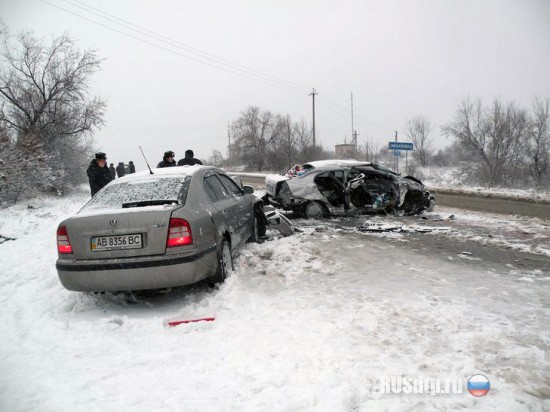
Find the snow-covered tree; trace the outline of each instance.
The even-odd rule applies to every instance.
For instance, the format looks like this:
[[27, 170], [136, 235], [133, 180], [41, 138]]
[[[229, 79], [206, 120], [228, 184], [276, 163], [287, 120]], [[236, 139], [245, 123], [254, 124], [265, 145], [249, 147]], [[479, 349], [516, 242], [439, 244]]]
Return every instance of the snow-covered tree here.
[[0, 147], [1, 171], [3, 175], [0, 191], [0, 197], [6, 200], [15, 194], [8, 187], [18, 187], [19, 192], [32, 189], [51, 190], [60, 193], [66, 185], [84, 179], [86, 166], [90, 153], [92, 132], [103, 124], [105, 104], [101, 99], [89, 95], [90, 79], [99, 68], [101, 61], [94, 50], [80, 51], [73, 40], [66, 35], [54, 38], [48, 43], [27, 31], [14, 36], [10, 35], [7, 29], [3, 28], [0, 33], [0, 125], [3, 133]]

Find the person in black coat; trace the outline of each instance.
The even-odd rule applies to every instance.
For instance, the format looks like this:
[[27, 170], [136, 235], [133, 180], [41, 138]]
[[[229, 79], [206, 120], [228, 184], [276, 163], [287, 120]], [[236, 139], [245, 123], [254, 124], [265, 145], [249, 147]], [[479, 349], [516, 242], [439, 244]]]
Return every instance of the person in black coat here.
[[125, 170], [124, 163], [120, 161], [116, 168], [116, 172], [118, 177], [120, 178], [124, 176], [125, 174]]
[[181, 166], [188, 165], [192, 166], [195, 165], [202, 165], [202, 162], [198, 159], [194, 158], [194, 153], [192, 150], [188, 150], [185, 152], [185, 156], [184, 158], [179, 160], [177, 164], [177, 166]]
[[111, 177], [113, 181], [116, 177], [116, 171], [114, 167], [114, 165], [115, 164], [111, 163], [108, 169], [109, 169], [111, 176]]
[[87, 170], [91, 192], [92, 197], [102, 188], [106, 185], [113, 180], [110, 172], [107, 166], [107, 162], [106, 153], [96, 153], [95, 158], [91, 161], [89, 166]]
[[174, 159], [175, 155], [173, 151], [166, 151], [164, 154], [163, 159], [162, 161], [158, 163], [157, 168], [171, 167], [176, 166], [176, 162]]
[[132, 162], [134, 161], [130, 161], [129, 164], [129, 174], [132, 174], [136, 172], [134, 163]]

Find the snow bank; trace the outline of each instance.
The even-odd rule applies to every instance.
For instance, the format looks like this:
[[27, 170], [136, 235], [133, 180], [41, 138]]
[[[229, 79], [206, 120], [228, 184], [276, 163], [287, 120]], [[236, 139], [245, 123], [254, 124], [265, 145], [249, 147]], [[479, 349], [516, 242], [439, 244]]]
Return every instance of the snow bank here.
[[466, 184], [466, 178], [460, 168], [456, 167], [418, 167], [416, 175], [427, 186], [428, 190], [435, 191], [442, 191], [477, 195], [507, 199], [550, 202], [550, 192], [543, 192], [533, 189], [488, 188], [490, 187], [473, 186]]

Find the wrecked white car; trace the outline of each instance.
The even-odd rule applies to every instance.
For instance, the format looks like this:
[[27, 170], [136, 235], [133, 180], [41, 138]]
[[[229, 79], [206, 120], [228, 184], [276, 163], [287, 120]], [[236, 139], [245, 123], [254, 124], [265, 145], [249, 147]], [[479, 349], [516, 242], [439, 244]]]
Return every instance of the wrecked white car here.
[[368, 162], [337, 160], [311, 162], [294, 168], [285, 175], [266, 175], [266, 194], [263, 198], [264, 202], [308, 218], [315, 218], [346, 213], [355, 214], [371, 213], [418, 214], [425, 210], [432, 211], [436, 201], [425, 188], [421, 181], [411, 176], [402, 176], [380, 165]]

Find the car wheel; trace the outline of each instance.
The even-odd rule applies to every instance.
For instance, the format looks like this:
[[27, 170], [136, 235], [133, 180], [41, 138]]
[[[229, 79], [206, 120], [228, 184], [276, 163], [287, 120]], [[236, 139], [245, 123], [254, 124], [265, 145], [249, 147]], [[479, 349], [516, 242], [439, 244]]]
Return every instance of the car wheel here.
[[233, 264], [230, 245], [228, 240], [224, 238], [222, 241], [220, 250], [218, 258], [218, 265], [217, 272], [213, 279], [214, 283], [223, 283], [233, 270]]
[[325, 215], [325, 211], [323, 206], [321, 203], [314, 201], [305, 204], [302, 209], [302, 213], [305, 218], [311, 219], [323, 217]]
[[249, 242], [258, 243], [259, 243], [260, 240], [259, 235], [259, 230], [258, 219], [255, 215], [253, 219], [252, 233], [249, 239], [248, 240]]
[[423, 209], [423, 207], [415, 203], [410, 202], [406, 202], [408, 203], [403, 204], [402, 209], [404, 215], [416, 215], [421, 213]]

